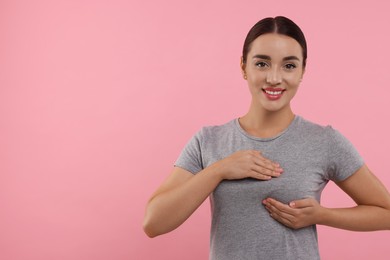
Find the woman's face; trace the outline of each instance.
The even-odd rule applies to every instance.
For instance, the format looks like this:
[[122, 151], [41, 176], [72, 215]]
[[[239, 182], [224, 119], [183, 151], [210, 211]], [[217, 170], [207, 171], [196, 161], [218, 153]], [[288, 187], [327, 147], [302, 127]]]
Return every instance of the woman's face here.
[[241, 63], [242, 72], [247, 80], [252, 96], [252, 102], [256, 107], [265, 109], [266, 111], [273, 112], [279, 111], [285, 108], [290, 108], [290, 102], [296, 93], [304, 72], [303, 63], [302, 49], [298, 42], [294, 39], [284, 35], [273, 33], [268, 33], [260, 36], [253, 41], [245, 64]]

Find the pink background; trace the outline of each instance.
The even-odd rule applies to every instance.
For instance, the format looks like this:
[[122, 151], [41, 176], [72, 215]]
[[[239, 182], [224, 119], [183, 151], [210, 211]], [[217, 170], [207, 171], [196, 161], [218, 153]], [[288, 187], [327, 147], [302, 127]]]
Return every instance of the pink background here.
[[[0, 260], [49, 259], [99, 259], [208, 259], [209, 203], [205, 203], [185, 224], [172, 233], [153, 239], [146, 238], [141, 227], [146, 201], [171, 170], [174, 161], [187, 141], [201, 126], [226, 122], [245, 113], [249, 104], [249, 92], [238, 67], [242, 45], [247, 32], [254, 23], [266, 16], [286, 15], [297, 22], [306, 34], [309, 46], [308, 68], [302, 86], [293, 104], [296, 113], [321, 124], [331, 124], [353, 142], [375, 174], [389, 187], [390, 106], [389, 1], [221, 1], [110, 1], [39, 1], [1, 0], [0, 8]], [[320, 248], [323, 259], [389, 259], [390, 232], [359, 233], [319, 227]], [[323, 194], [323, 204], [327, 206], [350, 206], [354, 203], [331, 183]]]

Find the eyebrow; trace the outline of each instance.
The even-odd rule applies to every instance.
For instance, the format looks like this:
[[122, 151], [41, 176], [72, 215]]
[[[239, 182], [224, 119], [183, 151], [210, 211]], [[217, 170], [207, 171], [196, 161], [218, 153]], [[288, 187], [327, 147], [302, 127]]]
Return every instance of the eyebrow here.
[[[258, 55], [254, 55], [253, 58], [253, 59], [258, 58], [260, 59], [271, 60], [271, 57], [267, 55], [257, 54]], [[284, 57], [283, 60], [283, 61], [292, 60], [296, 60], [300, 61], [300, 59], [298, 57], [294, 56], [286, 56], [288, 57]]]

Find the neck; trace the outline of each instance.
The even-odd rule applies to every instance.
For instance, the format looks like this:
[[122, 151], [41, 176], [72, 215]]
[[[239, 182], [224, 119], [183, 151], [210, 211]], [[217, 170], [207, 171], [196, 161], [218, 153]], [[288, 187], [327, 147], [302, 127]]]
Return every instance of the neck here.
[[265, 138], [273, 137], [277, 135], [286, 129], [291, 123], [294, 119], [296, 117], [289, 106], [281, 110], [273, 112], [257, 109], [250, 109], [247, 114], [239, 119], [241, 126], [245, 131], [254, 136]]

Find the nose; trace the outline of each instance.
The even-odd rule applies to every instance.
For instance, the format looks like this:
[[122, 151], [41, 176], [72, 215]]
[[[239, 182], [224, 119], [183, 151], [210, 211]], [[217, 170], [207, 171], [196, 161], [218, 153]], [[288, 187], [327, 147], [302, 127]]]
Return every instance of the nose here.
[[278, 68], [272, 68], [268, 73], [267, 75], [266, 82], [271, 85], [277, 85], [281, 83], [282, 81], [282, 76]]

